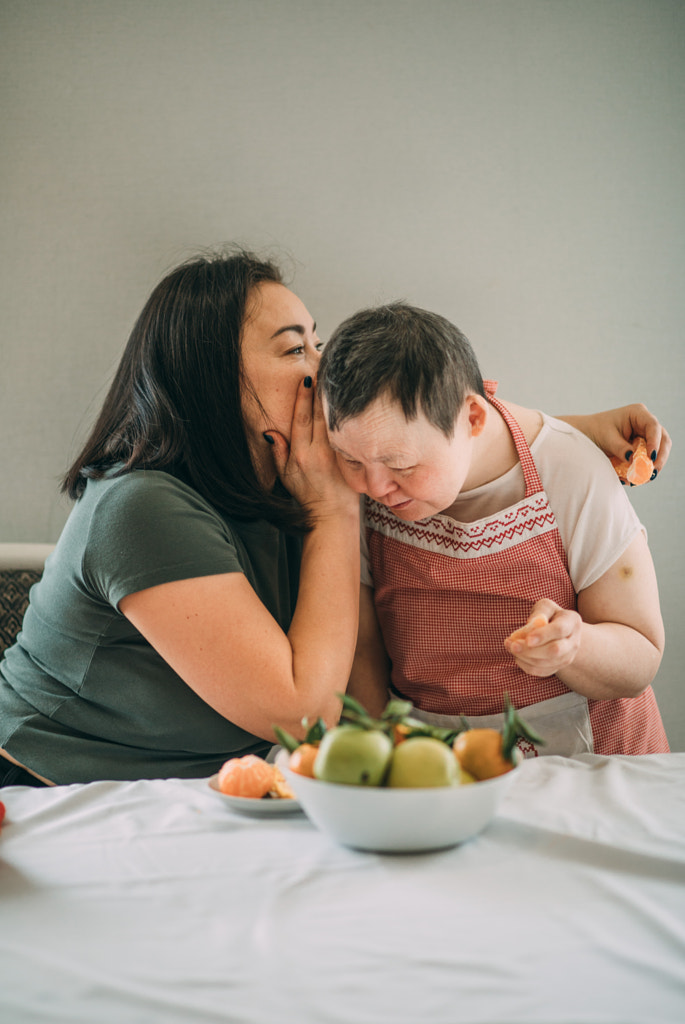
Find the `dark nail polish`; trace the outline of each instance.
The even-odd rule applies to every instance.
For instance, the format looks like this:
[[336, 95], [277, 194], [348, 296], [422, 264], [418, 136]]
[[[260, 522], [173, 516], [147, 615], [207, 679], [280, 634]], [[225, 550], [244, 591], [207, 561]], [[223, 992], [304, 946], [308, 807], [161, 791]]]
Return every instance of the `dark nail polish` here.
[[304, 379], [304, 386], [307, 388], [311, 388], [313, 383], [312, 378], [311, 376], [306, 376]]
[[626, 482], [624, 479], [620, 478], [619, 477], [621, 485], [626, 486]]
[[265, 441], [271, 445], [275, 444], [274, 440], [269, 434], [265, 433], [263, 433], [263, 438], [264, 436]]
[[650, 457], [652, 462], [655, 462], [657, 455], [657, 454], [656, 450], [653, 450]]
[[625, 460], [629, 462], [633, 454], [633, 450], [628, 450], [625, 454]]
[[658, 474], [658, 469], [655, 468], [650, 478], [650, 482], [656, 479], [656, 478]]

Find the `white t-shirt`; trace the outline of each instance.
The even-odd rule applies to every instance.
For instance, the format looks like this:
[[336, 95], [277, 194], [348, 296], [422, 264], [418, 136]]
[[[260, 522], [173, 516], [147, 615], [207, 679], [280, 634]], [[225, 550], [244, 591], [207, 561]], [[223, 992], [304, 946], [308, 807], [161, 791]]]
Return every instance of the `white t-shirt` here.
[[[531, 453], [555, 517], [567, 558], [570, 577], [577, 594], [599, 579], [614, 563], [643, 528], [608, 458], [584, 435], [566, 423], [542, 413], [543, 425], [531, 446]], [[453, 507], [453, 518], [460, 522], [471, 523], [512, 505], [524, 498], [525, 488], [522, 468], [520, 463], [492, 482], [459, 495]], [[373, 586], [369, 563], [365, 521], [362, 515], [361, 582]]]

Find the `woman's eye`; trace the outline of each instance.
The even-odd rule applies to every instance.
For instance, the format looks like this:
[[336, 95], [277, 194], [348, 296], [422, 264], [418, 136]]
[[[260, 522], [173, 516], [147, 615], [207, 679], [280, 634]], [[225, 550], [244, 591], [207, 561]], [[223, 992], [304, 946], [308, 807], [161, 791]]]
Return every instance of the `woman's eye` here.
[[315, 346], [316, 350], [320, 352], [323, 350], [324, 346], [324, 342], [320, 341], [318, 341]]
[[304, 353], [304, 345], [299, 345], [287, 351], [287, 356], [292, 354], [296, 355], [300, 355]]

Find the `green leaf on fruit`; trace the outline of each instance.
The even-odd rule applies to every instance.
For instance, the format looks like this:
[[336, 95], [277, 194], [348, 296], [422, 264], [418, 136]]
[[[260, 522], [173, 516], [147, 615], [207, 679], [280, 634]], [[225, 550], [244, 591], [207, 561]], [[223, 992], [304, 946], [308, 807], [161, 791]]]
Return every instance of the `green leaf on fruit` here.
[[544, 745], [544, 739], [529, 726], [520, 716], [510, 701], [508, 693], [505, 692], [504, 699], [505, 703], [504, 722], [502, 733], [502, 756], [507, 760], [513, 763], [513, 752], [518, 736], [540, 745]]
[[302, 720], [303, 728], [306, 730], [304, 742], [315, 745], [319, 743], [327, 731], [327, 727], [324, 719], [320, 717], [309, 727], [307, 717]]
[[301, 741], [298, 740], [290, 734], [287, 731], [276, 725], [272, 725], [273, 731], [280, 745], [286, 750], [291, 753], [301, 745]]

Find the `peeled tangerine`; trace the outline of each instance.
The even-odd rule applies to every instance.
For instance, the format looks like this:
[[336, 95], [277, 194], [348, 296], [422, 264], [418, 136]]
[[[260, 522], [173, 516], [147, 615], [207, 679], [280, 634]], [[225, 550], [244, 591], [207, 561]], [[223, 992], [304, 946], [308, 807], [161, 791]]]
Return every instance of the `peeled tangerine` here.
[[217, 784], [220, 791], [226, 795], [262, 799], [275, 785], [275, 766], [268, 763], [256, 755], [246, 755], [239, 758], [234, 758], [225, 762], [218, 774]]
[[646, 443], [643, 438], [637, 438], [633, 446], [633, 455], [631, 461], [627, 463], [615, 457], [610, 458], [620, 479], [635, 486], [641, 485], [650, 480], [654, 471], [654, 467], [647, 451]]

